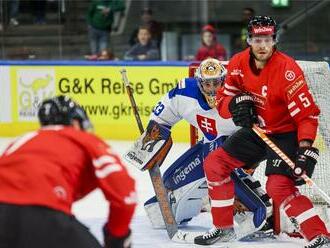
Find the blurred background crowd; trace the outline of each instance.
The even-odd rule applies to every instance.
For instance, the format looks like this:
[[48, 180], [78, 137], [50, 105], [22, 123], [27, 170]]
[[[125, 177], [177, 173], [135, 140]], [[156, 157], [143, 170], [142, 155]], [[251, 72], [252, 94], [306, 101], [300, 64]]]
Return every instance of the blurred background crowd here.
[[143, 61], [158, 60], [166, 61], [177, 60], [201, 60], [209, 56], [224, 60], [229, 59], [232, 55], [246, 47], [246, 26], [248, 18], [253, 15], [270, 15], [276, 19], [280, 27], [280, 49], [297, 59], [308, 60], [330, 60], [330, 34], [329, 30], [330, 22], [330, 0], [256, 0], [252, 1], [238, 0], [233, 1], [227, 0], [175, 0], [33, 0], [0, 0], [0, 59], [7, 60], [41, 59], [46, 60], [117, 60]]

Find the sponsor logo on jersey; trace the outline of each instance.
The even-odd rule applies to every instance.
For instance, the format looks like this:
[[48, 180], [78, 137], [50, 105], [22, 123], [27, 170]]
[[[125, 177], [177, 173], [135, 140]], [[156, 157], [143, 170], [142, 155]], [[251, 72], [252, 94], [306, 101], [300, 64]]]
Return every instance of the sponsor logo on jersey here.
[[299, 77], [296, 81], [289, 85], [286, 90], [288, 98], [290, 99], [291, 98], [304, 86], [306, 82], [305, 81], [303, 78]]
[[241, 69], [233, 69], [230, 74], [230, 75], [235, 76], [245, 77], [244, 76], [244, 74], [243, 74]]
[[289, 81], [293, 81], [295, 78], [296, 77], [294, 72], [291, 70], [287, 70], [285, 73], [285, 78]]
[[260, 108], [264, 108], [263, 109], [265, 108], [266, 98], [266, 97], [259, 95], [255, 93], [252, 94], [253, 101], [255, 105], [256, 106]]
[[265, 35], [269, 34], [273, 34], [274, 32], [274, 27], [272, 26], [267, 26], [269, 27], [265, 26], [262, 27], [258, 26], [254, 26], [252, 29], [252, 33], [258, 35], [265, 34]]
[[186, 166], [182, 168], [180, 168], [174, 173], [173, 180], [176, 185], [185, 180], [190, 173], [199, 165], [201, 164], [201, 159], [198, 157], [195, 158], [195, 159]]
[[203, 133], [206, 138], [211, 141], [212, 140], [214, 140], [217, 136], [216, 121], [213, 119], [200, 115], [196, 115], [198, 125], [200, 129]]
[[55, 186], [53, 189], [54, 192], [57, 198], [64, 200], [68, 199], [67, 198], [67, 193], [64, 187], [62, 186]]

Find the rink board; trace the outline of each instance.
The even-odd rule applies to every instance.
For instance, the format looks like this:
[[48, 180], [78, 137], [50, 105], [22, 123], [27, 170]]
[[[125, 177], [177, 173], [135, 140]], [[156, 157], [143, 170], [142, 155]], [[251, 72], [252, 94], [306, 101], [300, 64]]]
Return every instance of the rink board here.
[[[104, 138], [110, 139], [129, 140], [137, 138], [139, 133], [134, 116], [125, 87], [122, 82], [120, 70], [125, 67], [130, 82], [134, 91], [134, 96], [142, 121], [146, 125], [153, 108], [162, 96], [175, 86], [182, 78], [187, 77], [189, 64], [185, 62], [111, 62], [35, 61], [25, 61], [5, 62], [1, 61], [0, 66], [0, 80], [1, 88], [0, 111], [0, 136], [16, 136], [28, 131], [38, 128], [37, 117], [37, 110], [41, 100], [60, 94], [68, 95], [81, 104], [89, 115], [95, 127], [96, 133]], [[185, 123], [180, 123], [173, 130], [173, 136], [176, 141], [189, 141], [189, 126]]]

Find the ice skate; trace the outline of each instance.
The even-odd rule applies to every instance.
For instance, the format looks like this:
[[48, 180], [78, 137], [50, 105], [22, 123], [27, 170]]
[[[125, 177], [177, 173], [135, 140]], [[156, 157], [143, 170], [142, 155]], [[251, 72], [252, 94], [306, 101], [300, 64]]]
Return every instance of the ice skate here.
[[304, 246], [304, 248], [330, 248], [330, 238], [326, 236], [322, 235], [320, 235], [316, 237], [313, 240], [312, 239], [308, 245]]
[[236, 239], [236, 235], [233, 228], [226, 229], [222, 229], [214, 227], [213, 228], [209, 230], [209, 231], [202, 235], [198, 236], [194, 239], [194, 243], [200, 245], [211, 245], [217, 242], [225, 242], [232, 241]]

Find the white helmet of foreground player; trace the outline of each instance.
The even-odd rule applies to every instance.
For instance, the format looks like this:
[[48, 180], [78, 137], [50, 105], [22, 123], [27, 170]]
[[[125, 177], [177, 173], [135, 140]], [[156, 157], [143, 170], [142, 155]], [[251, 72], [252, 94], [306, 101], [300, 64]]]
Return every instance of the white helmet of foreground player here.
[[203, 60], [197, 69], [195, 75], [195, 77], [198, 81], [198, 85], [201, 91], [205, 97], [208, 103], [211, 108], [215, 107], [216, 103], [216, 93], [217, 89], [223, 85], [227, 71], [224, 66], [223, 66], [219, 60], [211, 58], [210, 58]]

